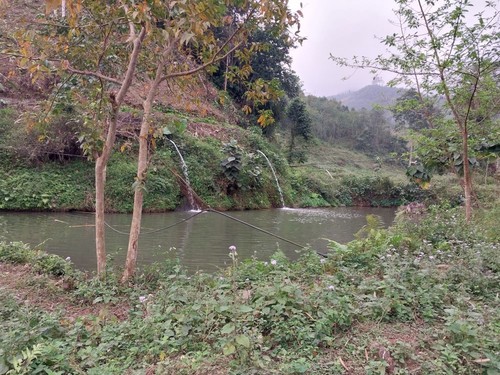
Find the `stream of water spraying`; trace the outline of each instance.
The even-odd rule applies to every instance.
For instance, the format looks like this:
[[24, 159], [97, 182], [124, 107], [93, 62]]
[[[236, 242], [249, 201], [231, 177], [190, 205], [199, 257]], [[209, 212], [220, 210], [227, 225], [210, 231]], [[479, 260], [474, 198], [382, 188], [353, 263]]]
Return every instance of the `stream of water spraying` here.
[[258, 150], [256, 151], [259, 153], [264, 157], [268, 164], [271, 170], [274, 177], [279, 194], [282, 206], [283, 209], [285, 206], [284, 198], [283, 195], [282, 190], [279, 183], [277, 176], [273, 167], [269, 159], [268, 158], [262, 151]]
[[187, 186], [187, 197], [190, 208], [194, 210], [198, 210], [199, 208], [196, 204], [192, 193], [191, 186], [188, 173], [188, 168], [182, 155], [175, 142], [170, 139], [169, 140], [173, 145], [181, 161], [181, 166]]

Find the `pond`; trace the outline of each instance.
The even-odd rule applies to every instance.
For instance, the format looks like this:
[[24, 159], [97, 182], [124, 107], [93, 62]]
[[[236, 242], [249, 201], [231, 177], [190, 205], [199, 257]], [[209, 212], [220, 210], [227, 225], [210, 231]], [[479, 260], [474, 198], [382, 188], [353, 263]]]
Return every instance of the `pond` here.
[[[324, 208], [320, 209], [281, 209], [227, 212], [222, 215], [214, 212], [173, 212], [157, 214], [144, 214], [139, 245], [139, 265], [160, 261], [168, 257], [176, 257], [192, 272], [199, 270], [210, 272], [230, 264], [228, 246], [235, 245], [240, 259], [255, 256], [260, 259], [267, 260], [279, 249], [292, 259], [296, 258], [300, 246], [309, 246], [319, 252], [327, 252], [328, 238], [342, 243], [354, 240], [354, 234], [366, 224], [366, 215], [371, 214], [379, 216], [387, 227], [392, 223], [395, 213], [394, 209], [384, 208]], [[21, 241], [66, 258], [70, 257], [76, 267], [85, 270], [94, 271], [96, 267], [94, 228], [94, 215], [90, 213], [27, 213], [0, 212], [0, 240]], [[106, 244], [108, 253], [112, 254], [117, 264], [123, 266], [128, 242], [128, 231], [132, 215], [122, 214], [108, 214], [105, 219], [109, 226], [106, 230]], [[259, 230], [254, 227], [260, 228], [268, 233]]]

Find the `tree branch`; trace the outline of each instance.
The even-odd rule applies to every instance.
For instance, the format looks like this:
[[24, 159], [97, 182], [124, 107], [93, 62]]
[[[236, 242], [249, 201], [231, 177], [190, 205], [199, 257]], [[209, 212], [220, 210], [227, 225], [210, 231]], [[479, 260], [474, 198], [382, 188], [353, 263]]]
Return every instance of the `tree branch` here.
[[224, 55], [217, 57], [217, 54], [221, 52], [222, 50], [223, 49], [219, 49], [215, 55], [207, 62], [193, 69], [179, 72], [172, 73], [165, 75], [164, 79], [168, 79], [178, 77], [191, 75], [196, 73], [215, 63], [224, 59], [237, 49], [242, 45], [242, 43], [238, 43], [226, 53]]
[[[227, 45], [228, 46], [241, 31], [245, 23], [244, 20], [241, 24], [218, 49], [211, 59], [207, 62], [193, 69], [181, 72], [177, 72], [168, 74], [163, 78], [166, 79], [191, 75], [196, 73], [215, 63], [224, 59], [241, 46], [244, 42], [241, 42], [232, 47], [230, 50], [223, 55], [217, 57], [224, 49]], [[252, 8], [247, 18], [251, 16], [255, 12], [255, 8]]]
[[124, 80], [116, 96], [114, 105], [115, 104], [119, 106], [123, 101], [126, 94], [131, 84], [135, 71], [137, 63], [138, 56], [143, 42], [146, 35], [146, 26], [142, 25], [140, 32], [137, 36], [133, 41], [133, 48], [127, 69]]
[[119, 85], [122, 85], [123, 82], [115, 78], [107, 76], [98, 72], [91, 71], [87, 70], [80, 70], [69, 66], [64, 69], [71, 73], [76, 74], [88, 76], [90, 76], [101, 79], [105, 81]]
[[466, 129], [464, 129], [465, 126], [462, 122], [458, 111], [452, 100], [450, 90], [444, 72], [445, 68], [442, 63], [436, 47], [436, 37], [431, 29], [428, 21], [427, 16], [422, 6], [421, 0], [418, 0], [418, 2], [422, 18], [423, 18], [427, 32], [430, 38], [432, 44], [432, 48], [435, 60], [439, 71], [439, 75], [447, 103], [449, 106], [452, 112], [456, 122], [462, 132]]

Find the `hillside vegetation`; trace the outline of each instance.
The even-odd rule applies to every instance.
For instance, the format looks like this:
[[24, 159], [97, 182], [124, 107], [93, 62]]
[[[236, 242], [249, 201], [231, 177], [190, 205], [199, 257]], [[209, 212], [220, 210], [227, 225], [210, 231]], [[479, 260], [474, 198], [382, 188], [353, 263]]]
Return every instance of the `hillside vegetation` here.
[[[390, 157], [388, 152], [402, 153], [401, 142], [391, 134], [385, 120], [375, 113], [359, 113], [352, 111], [345, 115], [341, 105], [332, 100], [320, 105], [321, 99], [305, 98], [304, 128], [298, 127], [288, 112], [291, 103], [301, 95], [298, 79], [290, 69], [289, 45], [277, 34], [257, 32], [253, 37], [256, 41], [272, 46], [279, 55], [262, 48], [254, 57], [249, 84], [234, 80], [224, 83], [221, 75], [226, 67], [221, 63], [216, 71], [163, 82], [159, 87], [151, 119], [154, 124], [148, 140], [150, 153], [145, 192], [144, 210], [150, 212], [171, 210], [186, 206], [188, 191], [180, 158], [171, 142], [175, 143], [186, 163], [192, 190], [199, 197], [201, 205], [225, 210], [279, 207], [281, 203], [276, 183], [269, 166], [258, 150], [267, 156], [276, 170], [284, 195], [286, 205], [307, 207], [349, 205], [397, 206], [422, 197], [418, 187], [407, 183], [397, 157]], [[15, 59], [11, 58], [2, 68], [0, 98], [0, 134], [1, 172], [4, 177], [0, 182], [0, 209], [17, 210], [94, 210], [94, 142], [102, 142], [104, 137], [88, 126], [88, 111], [75, 93], [79, 85], [87, 84], [73, 76], [63, 84], [49, 76], [42, 80], [33, 81], [25, 69], [17, 69]], [[141, 107], [147, 85], [146, 78], [138, 75], [125, 99], [125, 104], [118, 114], [117, 140], [107, 170], [105, 208], [108, 212], [131, 212], [136, 178], [137, 143], [143, 111]], [[2, 39], [3, 45], [12, 48], [13, 40], [18, 40], [22, 27], [9, 30], [9, 24], [24, 25], [37, 29], [39, 24], [29, 25], [43, 10], [44, 2], [16, 1], [1, 26], [6, 35], [11, 32], [15, 39]], [[247, 99], [253, 84], [262, 84], [264, 79], [281, 88], [281, 96], [259, 105]], [[259, 123], [265, 111], [272, 111], [274, 122], [264, 125]], [[242, 109], [250, 104], [255, 110], [247, 115]], [[244, 69], [247, 63], [242, 60], [234, 63]], [[383, 188], [375, 194], [375, 187]]]
[[[290, 50], [301, 40], [290, 38], [290, 30], [279, 30], [272, 24], [263, 24], [248, 35], [243, 51], [191, 76], [170, 78], [161, 82], [153, 105], [147, 142], [150, 163], [145, 184], [145, 211], [165, 211], [185, 206], [186, 188], [180, 160], [170, 140], [176, 143], [187, 165], [193, 190], [208, 205], [222, 209], [265, 208], [280, 206], [276, 183], [265, 160], [257, 151], [265, 152], [275, 168], [288, 206], [354, 205], [400, 205], [416, 200], [436, 198], [435, 192], [421, 190], [418, 184], [427, 188], [432, 175], [440, 173], [459, 172], [463, 164], [458, 151], [457, 136], [449, 129], [432, 129], [415, 102], [415, 91], [405, 91], [376, 84], [328, 99], [302, 95], [298, 76], [290, 69]], [[12, 210], [94, 210], [93, 164], [102, 149], [106, 126], [105, 109], [109, 107], [112, 90], [94, 101], [87, 101], [87, 97], [96, 97], [97, 81], [56, 69], [43, 73], [44, 67], [37, 64], [36, 54], [46, 41], [44, 37], [63, 32], [51, 23], [38, 22], [44, 18], [61, 21], [57, 12], [44, 15], [45, 1], [11, 0], [8, 7], [3, 6], [0, 43], [6, 54], [0, 72], [0, 148], [3, 179], [0, 183], [0, 208]], [[107, 211], [129, 212], [137, 176], [133, 167], [138, 153], [139, 131], [144, 110], [141, 105], [151, 81], [143, 69], [135, 78], [117, 115], [117, 139], [110, 162], [105, 205]], [[496, 133], [493, 118], [478, 112], [477, 119], [484, 119], [484, 126], [478, 126], [473, 135], [474, 147], [470, 152], [480, 181], [488, 182], [495, 171], [492, 167], [493, 153], [480, 152], [481, 148], [493, 151]], [[179, 47], [170, 65], [192, 68], [203, 60], [195, 48]], [[71, 58], [83, 66], [95, 63], [91, 54], [88, 61], [80, 60], [81, 55], [55, 49], [63, 58]], [[124, 52], [110, 51], [108, 72], [124, 70], [116, 61]], [[222, 37], [230, 31], [221, 26], [214, 27], [206, 32]], [[30, 55], [20, 60], [19, 53], [28, 53], [21, 46], [30, 46]], [[408, 165], [413, 166], [409, 172], [412, 183], [408, 183], [404, 174]], [[456, 201], [460, 201], [460, 193], [456, 188], [450, 196]], [[432, 114], [440, 115], [440, 108], [427, 107]], [[378, 108], [392, 105], [391, 113]], [[86, 36], [90, 39], [99, 37], [96, 33]], [[388, 113], [397, 119], [396, 127]], [[300, 111], [292, 114], [294, 104]]]

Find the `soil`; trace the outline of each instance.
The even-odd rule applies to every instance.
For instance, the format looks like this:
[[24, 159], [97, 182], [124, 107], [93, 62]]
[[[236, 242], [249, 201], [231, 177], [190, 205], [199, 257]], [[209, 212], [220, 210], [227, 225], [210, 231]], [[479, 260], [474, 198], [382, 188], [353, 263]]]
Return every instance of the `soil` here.
[[71, 294], [67, 292], [67, 286], [63, 279], [56, 279], [34, 273], [29, 265], [16, 265], [0, 263], [0, 288], [9, 292], [18, 302], [26, 305], [33, 306], [48, 312], [54, 312], [59, 311], [64, 313], [65, 319], [71, 322], [81, 317], [102, 315], [105, 310], [108, 316], [113, 316], [120, 320], [127, 319], [129, 307], [126, 303], [109, 304], [99, 303], [90, 305], [80, 303], [72, 298]]

